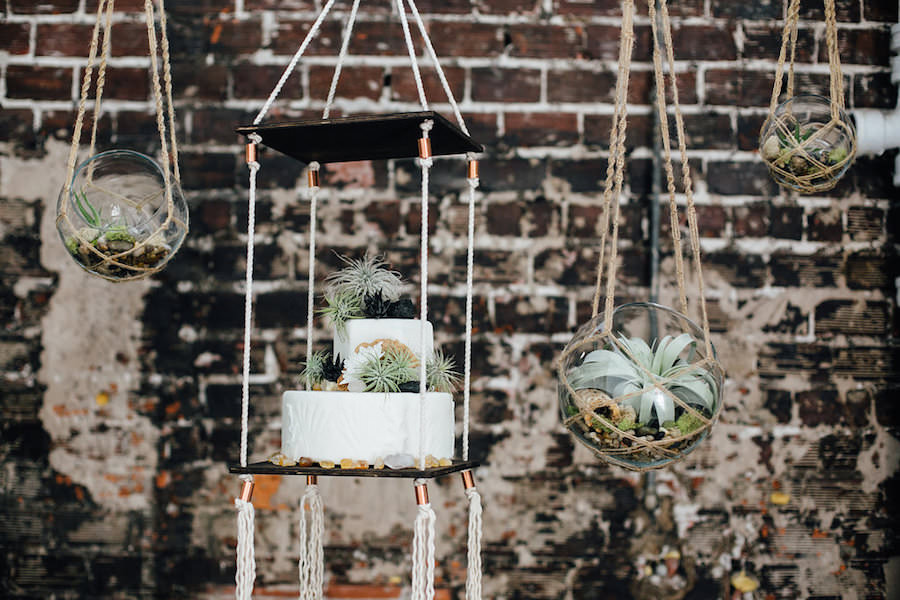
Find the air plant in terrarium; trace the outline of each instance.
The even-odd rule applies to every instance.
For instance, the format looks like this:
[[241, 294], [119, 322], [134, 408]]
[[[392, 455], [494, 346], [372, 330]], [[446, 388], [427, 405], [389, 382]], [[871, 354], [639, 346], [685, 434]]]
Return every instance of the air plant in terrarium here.
[[81, 267], [94, 274], [113, 281], [142, 278], [158, 271], [168, 262], [181, 245], [188, 228], [187, 206], [177, 182], [167, 181], [161, 167], [148, 156], [128, 150], [112, 150], [92, 156], [78, 168], [59, 196], [57, 210], [57, 228], [66, 250]]
[[826, 191], [834, 187], [853, 161], [856, 153], [856, 139], [854, 126], [846, 113], [840, 109], [833, 109], [828, 98], [812, 95], [799, 95], [791, 98], [779, 105], [763, 126], [760, 135], [759, 146], [760, 154], [778, 184], [801, 193], [812, 193]]
[[642, 469], [660, 467], [687, 454], [703, 439], [718, 415], [724, 375], [714, 356], [707, 356], [702, 331], [682, 315], [660, 305], [636, 303], [620, 307], [615, 311], [612, 331], [606, 331], [603, 315], [596, 317], [579, 331], [563, 353], [560, 366], [559, 396], [563, 423], [583, 442], [611, 462], [630, 468]]

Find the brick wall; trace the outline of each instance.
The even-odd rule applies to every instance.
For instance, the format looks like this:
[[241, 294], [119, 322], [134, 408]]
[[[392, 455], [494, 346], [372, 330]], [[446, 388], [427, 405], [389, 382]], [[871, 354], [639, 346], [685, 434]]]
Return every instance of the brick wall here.
[[[832, 195], [800, 198], [778, 194], [755, 151], [758, 130], [766, 112], [780, 35], [781, 2], [673, 1], [678, 76], [694, 171], [714, 340], [729, 375], [725, 409], [712, 437], [690, 459], [649, 479], [602, 465], [557, 425], [553, 359], [590, 309], [617, 52], [619, 3], [611, 0], [451, 0], [419, 3], [473, 135], [486, 145], [477, 220], [472, 450], [485, 505], [485, 596], [498, 599], [733, 598], [729, 577], [744, 568], [762, 583], [758, 598], [874, 599], [899, 598], [898, 506], [897, 203], [891, 180], [895, 152], [860, 158]], [[52, 224], [96, 0], [5, 0], [0, 23], [0, 290], [2, 383], [0, 592], [10, 598], [228, 598], [232, 593], [236, 528], [231, 500], [239, 485], [224, 466], [238, 457], [241, 340], [247, 182], [235, 125], [250, 122], [314, 18], [318, 0], [208, 0], [168, 3], [183, 180], [191, 207], [192, 233], [171, 265], [152, 281], [115, 285], [85, 275], [66, 257]], [[260, 174], [250, 450], [256, 460], [278, 448], [279, 393], [292, 383], [305, 350], [308, 205], [295, 192], [303, 166], [265, 151]], [[377, 481], [324, 480], [330, 597], [396, 597], [408, 576], [413, 500], [409, 485]], [[412, 160], [325, 166], [318, 274], [327, 274], [337, 253], [381, 252], [413, 281], [417, 278], [418, 179]], [[648, 20], [638, 18], [629, 110], [629, 156], [622, 222], [621, 299], [645, 299], [649, 291], [649, 220], [653, 169]], [[416, 98], [399, 29], [386, 2], [365, 2], [338, 96], [336, 114], [416, 109]], [[438, 341], [461, 356], [465, 213], [463, 161], [438, 160], [432, 184], [432, 316]], [[141, 2], [119, 0], [116, 11], [101, 144], [154, 152], [157, 143], [146, 75]], [[848, 106], [889, 109], [898, 103], [889, 75], [889, 26], [898, 20], [896, 2], [838, 0], [839, 33]], [[259, 597], [296, 595], [297, 507], [302, 481], [259, 477], [256, 495]], [[312, 116], [322, 107], [349, 3], [342, 2], [273, 109], [272, 120]], [[463, 598], [466, 506], [456, 478], [431, 486], [438, 517], [438, 577], [442, 598]], [[811, 91], [826, 91], [821, 5], [804, 0], [798, 42], [798, 82]], [[674, 299], [671, 246], [662, 243], [662, 301]], [[428, 95], [448, 114], [432, 71], [425, 69]], [[671, 577], [661, 557], [671, 549], [682, 557]], [[788, 504], [772, 504], [774, 491], [787, 492]], [[643, 576], [658, 563], [665, 575]]]

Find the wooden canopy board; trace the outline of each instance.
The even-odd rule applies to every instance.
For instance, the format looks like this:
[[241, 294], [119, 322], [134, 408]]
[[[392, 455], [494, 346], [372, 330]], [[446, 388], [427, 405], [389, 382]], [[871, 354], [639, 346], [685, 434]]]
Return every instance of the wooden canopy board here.
[[412, 468], [398, 469], [390, 469], [386, 467], [381, 469], [375, 469], [370, 467], [366, 469], [342, 469], [338, 464], [333, 468], [328, 469], [317, 466], [304, 467], [296, 466], [279, 466], [269, 462], [252, 463], [244, 467], [234, 464], [229, 464], [229, 472], [237, 474], [272, 475], [305, 475], [355, 477], [378, 477], [414, 479], [419, 478], [425, 479], [442, 477], [454, 473], [476, 468], [480, 464], [473, 461], [453, 461], [452, 465], [422, 470]]
[[317, 162], [328, 163], [418, 157], [418, 141], [422, 136], [421, 124], [426, 120], [432, 120], [435, 124], [429, 133], [433, 156], [449, 155], [483, 151], [483, 147], [475, 142], [458, 127], [434, 111], [415, 112], [380, 115], [358, 116], [330, 119], [241, 126], [235, 130], [242, 135], [259, 134], [263, 144], [303, 163]]

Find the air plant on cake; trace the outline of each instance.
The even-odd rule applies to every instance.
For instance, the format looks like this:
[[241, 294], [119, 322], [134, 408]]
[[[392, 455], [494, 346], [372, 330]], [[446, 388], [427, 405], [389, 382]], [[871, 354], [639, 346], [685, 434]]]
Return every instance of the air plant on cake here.
[[342, 293], [352, 293], [362, 302], [367, 295], [374, 295], [380, 292], [385, 299], [392, 301], [399, 299], [403, 286], [399, 274], [388, 269], [383, 261], [377, 257], [371, 257], [367, 255], [360, 259], [351, 259], [340, 257], [348, 266], [328, 276], [326, 283], [326, 295], [334, 295]]
[[452, 357], [444, 355], [441, 350], [436, 349], [432, 358], [426, 363], [427, 382], [429, 389], [438, 392], [452, 393], [459, 385], [461, 378], [458, 372], [455, 371], [455, 362]]
[[314, 351], [304, 364], [304, 367], [297, 381], [299, 386], [304, 386], [308, 380], [311, 387], [323, 389], [336, 388], [343, 371], [345, 361], [341, 359], [340, 355], [333, 357], [331, 351]]
[[[704, 421], [675, 402], [673, 395], [708, 419], [714, 414], [719, 385], [715, 374], [682, 358], [682, 353], [696, 343], [690, 334], [685, 333], [676, 337], [666, 336], [649, 346], [642, 338], [618, 337], [617, 347], [595, 350], [587, 354], [580, 365], [568, 373], [568, 383], [575, 391], [576, 400], [587, 404], [599, 400], [597, 412], [613, 422], [620, 431], [634, 430], [640, 435], [648, 434], [658, 438], [667, 435], [674, 437], [689, 435], [701, 427]], [[590, 418], [587, 422], [594, 430], [610, 432], [598, 419]], [[578, 414], [579, 408], [570, 405], [570, 411]]]
[[327, 318], [334, 328], [337, 334], [343, 337], [346, 336], [346, 324], [348, 320], [363, 317], [360, 299], [355, 293], [348, 291], [339, 291], [334, 294], [325, 296], [326, 306], [318, 311]]

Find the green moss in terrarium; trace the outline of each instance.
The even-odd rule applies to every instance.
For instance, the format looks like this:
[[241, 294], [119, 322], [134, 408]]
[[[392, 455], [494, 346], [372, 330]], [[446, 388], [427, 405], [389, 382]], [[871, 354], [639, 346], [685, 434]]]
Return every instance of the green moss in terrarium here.
[[684, 435], [689, 435], [704, 425], [704, 421], [690, 412], [686, 412], [677, 419], [675, 424], [679, 431]]

